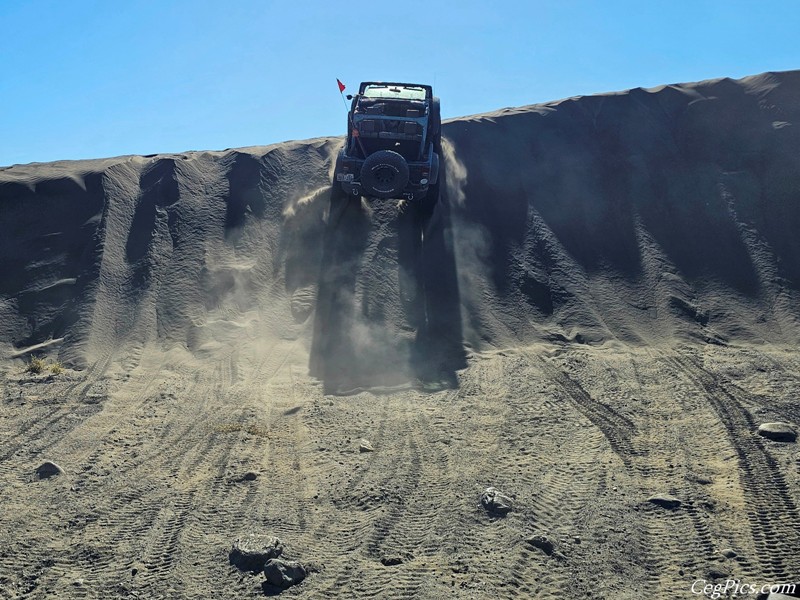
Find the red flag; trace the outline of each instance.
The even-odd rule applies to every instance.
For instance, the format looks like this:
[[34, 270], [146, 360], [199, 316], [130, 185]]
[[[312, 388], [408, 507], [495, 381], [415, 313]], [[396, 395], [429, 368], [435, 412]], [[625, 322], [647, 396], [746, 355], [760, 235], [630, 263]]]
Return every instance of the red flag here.
[[338, 88], [339, 86], [340, 93], [344, 91], [346, 86], [337, 78]]

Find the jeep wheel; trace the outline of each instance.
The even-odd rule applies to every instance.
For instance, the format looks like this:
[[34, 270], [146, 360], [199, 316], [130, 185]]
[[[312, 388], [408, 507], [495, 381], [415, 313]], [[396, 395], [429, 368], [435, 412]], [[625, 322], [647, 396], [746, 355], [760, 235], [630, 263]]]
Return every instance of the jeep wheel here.
[[381, 150], [368, 156], [364, 162], [361, 171], [361, 181], [364, 195], [385, 199], [399, 197], [407, 185], [409, 178], [409, 167], [403, 156], [393, 151], [387, 150]]
[[416, 212], [423, 220], [424, 223], [431, 217], [440, 198], [440, 184], [438, 183], [430, 185], [424, 197], [416, 201]]
[[440, 167], [440, 163], [439, 154], [434, 150], [431, 162], [431, 168], [429, 177], [430, 185], [434, 185], [438, 183]]
[[334, 182], [331, 188], [327, 222], [329, 228], [337, 228], [342, 218], [343, 213], [346, 209], [351, 197], [342, 189], [342, 185], [338, 182]]

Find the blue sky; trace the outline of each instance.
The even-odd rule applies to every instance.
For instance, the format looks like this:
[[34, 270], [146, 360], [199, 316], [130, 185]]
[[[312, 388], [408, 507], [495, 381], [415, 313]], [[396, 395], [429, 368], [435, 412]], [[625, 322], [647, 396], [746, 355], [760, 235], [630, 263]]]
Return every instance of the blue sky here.
[[0, 165], [133, 154], [223, 149], [344, 133], [345, 111], [335, 80], [338, 76], [352, 91], [361, 80], [403, 80], [434, 83], [446, 118], [600, 92], [800, 68], [800, 1], [714, 1], [532, 0], [526, 1], [386, 1], [152, 0], [0, 0]]

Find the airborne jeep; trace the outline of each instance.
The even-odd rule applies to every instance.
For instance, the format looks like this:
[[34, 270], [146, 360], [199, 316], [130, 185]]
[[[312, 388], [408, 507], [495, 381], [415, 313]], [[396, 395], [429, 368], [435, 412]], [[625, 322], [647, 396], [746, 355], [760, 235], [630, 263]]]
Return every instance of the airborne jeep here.
[[363, 82], [355, 96], [347, 96], [352, 102], [348, 115], [347, 139], [336, 160], [334, 182], [348, 195], [384, 199], [394, 198], [420, 202], [435, 191], [438, 196], [438, 183], [441, 146], [441, 124], [439, 99], [433, 96], [431, 86], [405, 83]]

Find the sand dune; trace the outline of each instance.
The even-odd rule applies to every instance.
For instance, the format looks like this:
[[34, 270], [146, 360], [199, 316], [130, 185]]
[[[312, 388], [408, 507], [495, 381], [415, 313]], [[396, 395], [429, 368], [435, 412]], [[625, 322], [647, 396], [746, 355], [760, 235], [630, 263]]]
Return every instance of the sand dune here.
[[[11, 166], [0, 169], [0, 341], [4, 400], [0, 412], [0, 592], [11, 598], [113, 598], [254, 597], [263, 594], [260, 577], [241, 573], [226, 560], [233, 539], [251, 533], [279, 536], [292, 557], [318, 566], [305, 582], [282, 593], [290, 597], [413, 598], [690, 597], [693, 581], [735, 578], [754, 583], [784, 583], [800, 577], [800, 457], [795, 443], [767, 441], [754, 431], [765, 420], [800, 425], [797, 343], [800, 336], [800, 70], [582, 97], [451, 120], [443, 125], [445, 152], [442, 198], [430, 221], [398, 203], [331, 202], [330, 171], [341, 137], [242, 149]], [[514, 508], [505, 518], [485, 513], [478, 496], [491, 485], [512, 497]], [[64, 364], [61, 375], [23, 373], [31, 355]], [[35, 482], [33, 470], [47, 458], [62, 466], [65, 474]], [[682, 501], [673, 511], [648, 501], [659, 493]], [[530, 542], [545, 535], [553, 548]], [[375, 451], [358, 452], [363, 437]]]
[[[460, 278], [427, 298], [436, 305], [455, 292], [466, 305], [461, 319], [470, 344], [566, 339], [652, 343], [674, 338], [794, 342], [797, 338], [798, 230], [800, 212], [795, 201], [799, 175], [796, 93], [800, 75], [790, 72], [585, 97], [453, 120], [444, 127], [449, 146], [445, 201], [439, 216], [447, 248], [425, 249], [424, 265], [441, 270], [432, 279]], [[330, 159], [340, 140], [334, 138], [249, 149], [17, 166], [2, 170], [3, 282], [3, 341], [15, 351], [54, 338], [65, 338], [62, 359], [84, 365], [124, 343], [179, 342], [193, 350], [204, 342], [208, 315], [223, 309], [239, 313], [271, 307], [258, 321], [280, 335], [310, 334], [297, 324], [311, 307], [323, 255]], [[396, 302], [397, 258], [406, 225], [393, 206], [373, 207], [372, 212], [352, 207], [334, 218], [344, 240], [336, 250], [353, 254], [362, 269], [388, 280], [359, 283], [376, 305]], [[380, 320], [379, 330], [393, 337], [403, 318], [395, 314]], [[454, 336], [462, 338], [456, 322], [449, 324]], [[291, 319], [286, 311], [305, 303]]]

